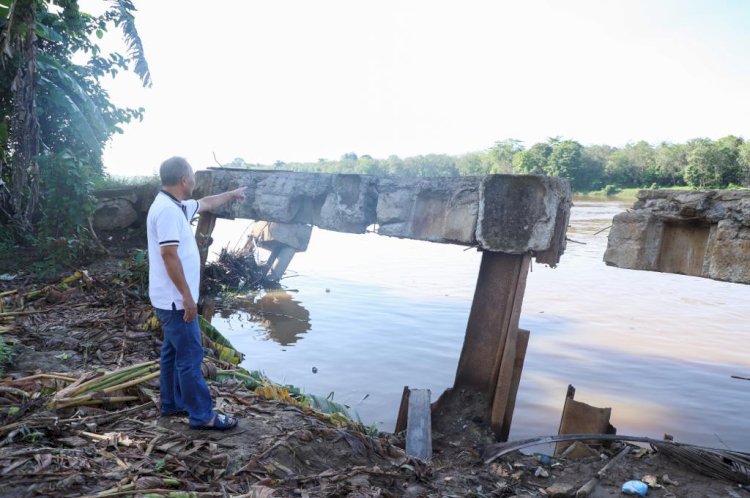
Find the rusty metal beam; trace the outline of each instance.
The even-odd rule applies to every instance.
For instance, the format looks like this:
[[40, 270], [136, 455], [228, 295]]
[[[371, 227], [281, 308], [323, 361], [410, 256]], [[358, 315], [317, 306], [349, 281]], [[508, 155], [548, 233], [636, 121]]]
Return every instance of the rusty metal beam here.
[[517, 330], [530, 260], [530, 254], [514, 255], [484, 251], [482, 259], [463, 346], [456, 374], [455, 388], [469, 387], [492, 396], [496, 389], [502, 359], [509, 330]]
[[509, 333], [502, 362], [491, 409], [490, 422], [492, 428], [500, 441], [507, 441], [512, 421], [514, 409], [530, 335], [528, 330], [516, 329]]

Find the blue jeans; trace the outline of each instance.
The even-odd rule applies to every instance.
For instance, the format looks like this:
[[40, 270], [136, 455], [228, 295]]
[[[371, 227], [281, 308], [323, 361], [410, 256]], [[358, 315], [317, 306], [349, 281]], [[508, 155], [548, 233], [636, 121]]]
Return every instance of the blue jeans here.
[[164, 335], [160, 359], [160, 390], [161, 412], [168, 413], [184, 410], [188, 412], [191, 425], [201, 425], [210, 421], [213, 416], [211, 395], [202, 373], [201, 367], [204, 354], [199, 326], [197, 318], [188, 323], [183, 320], [184, 310], [166, 310], [155, 308], [156, 313], [162, 324]]

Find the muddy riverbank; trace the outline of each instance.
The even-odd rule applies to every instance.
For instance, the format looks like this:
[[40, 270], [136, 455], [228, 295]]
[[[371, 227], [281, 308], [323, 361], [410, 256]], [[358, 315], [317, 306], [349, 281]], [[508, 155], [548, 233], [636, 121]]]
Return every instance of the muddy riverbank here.
[[[240, 417], [240, 429], [226, 435], [191, 430], [184, 419], [162, 419], [157, 416], [158, 385], [156, 377], [111, 392], [97, 391], [82, 402], [70, 405], [75, 385], [110, 372], [157, 359], [161, 332], [153, 324], [148, 305], [140, 298], [120, 261], [110, 259], [90, 265], [85, 271], [69, 274], [66, 285], [58, 278], [50, 284], [22, 274], [2, 284], [3, 313], [0, 334], [14, 352], [0, 385], [0, 495], [7, 496], [355, 496], [571, 496], [595, 475], [621, 447], [598, 448], [578, 460], [555, 460], [514, 452], [488, 464], [482, 459], [481, 440], [467, 446], [457, 434], [434, 434], [434, 458], [425, 463], [404, 455], [402, 434], [375, 433], [362, 425], [311, 409], [282, 389], [251, 389], [238, 378], [222, 377], [211, 372], [232, 370], [235, 366], [219, 357], [219, 349], [209, 349], [206, 370], [217, 407]], [[684, 468], [659, 453], [633, 451], [599, 482], [590, 496], [611, 496], [625, 480], [654, 474], [664, 485], [651, 491], [652, 496], [726, 496], [745, 492], [734, 482], [705, 477]], [[463, 424], [484, 425], [480, 416]]]

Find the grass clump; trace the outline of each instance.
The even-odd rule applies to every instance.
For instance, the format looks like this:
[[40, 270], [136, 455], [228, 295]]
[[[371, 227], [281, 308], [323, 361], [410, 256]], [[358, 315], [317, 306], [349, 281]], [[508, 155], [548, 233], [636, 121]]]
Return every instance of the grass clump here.
[[12, 359], [13, 349], [11, 345], [7, 344], [4, 340], [2, 336], [0, 336], [0, 377], [3, 377], [5, 375], [6, 369], [11, 363]]

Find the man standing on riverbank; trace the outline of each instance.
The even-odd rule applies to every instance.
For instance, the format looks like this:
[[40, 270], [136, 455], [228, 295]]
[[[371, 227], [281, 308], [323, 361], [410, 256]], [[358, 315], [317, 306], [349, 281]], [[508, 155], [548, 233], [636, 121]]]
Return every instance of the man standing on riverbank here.
[[189, 416], [190, 426], [196, 429], [229, 430], [237, 426], [237, 419], [226, 414], [214, 412], [210, 393], [202, 373], [203, 347], [197, 316], [197, 303], [199, 296], [200, 258], [190, 221], [197, 213], [213, 210], [228, 202], [245, 198], [245, 187], [196, 200], [190, 199], [195, 185], [195, 174], [186, 159], [172, 156], [161, 164], [160, 171], [162, 189], [157, 195], [148, 212], [147, 227], [149, 265], [149, 297], [162, 324], [164, 335], [160, 360], [160, 395], [162, 416]]

